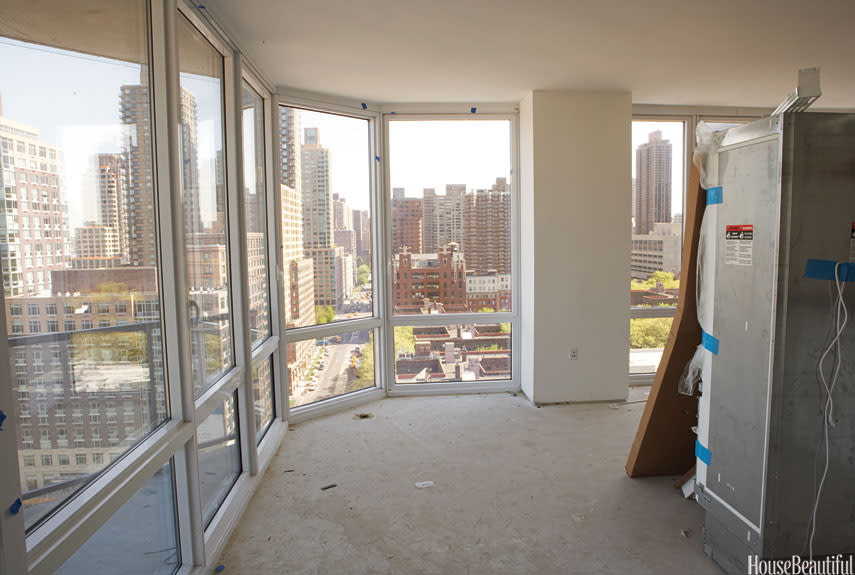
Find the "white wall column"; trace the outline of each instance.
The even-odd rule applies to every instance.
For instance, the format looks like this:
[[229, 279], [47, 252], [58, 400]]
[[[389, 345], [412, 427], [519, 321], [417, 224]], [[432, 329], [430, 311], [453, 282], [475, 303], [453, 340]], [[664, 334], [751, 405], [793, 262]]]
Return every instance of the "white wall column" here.
[[[624, 400], [627, 392], [629, 315], [631, 165], [630, 160], [632, 105], [630, 92], [589, 92], [533, 91], [520, 103], [521, 239], [522, 262], [521, 357], [522, 391], [535, 403]], [[578, 359], [570, 360], [570, 350], [578, 349]]]

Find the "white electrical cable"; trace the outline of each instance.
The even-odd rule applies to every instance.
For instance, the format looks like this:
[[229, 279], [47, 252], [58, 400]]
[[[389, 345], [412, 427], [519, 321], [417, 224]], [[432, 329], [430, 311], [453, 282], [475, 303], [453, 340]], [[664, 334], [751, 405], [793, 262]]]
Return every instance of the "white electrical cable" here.
[[[824, 483], [827, 477], [830, 459], [829, 436], [829, 426], [834, 427], [835, 425], [833, 414], [833, 392], [836, 384], [842, 361], [841, 354], [841, 336], [848, 320], [848, 312], [843, 297], [844, 284], [840, 280], [839, 273], [840, 263], [835, 264], [835, 283], [838, 295], [836, 310], [835, 323], [837, 330], [835, 336], [820, 358], [819, 363], [819, 373], [822, 384], [827, 394], [824, 412], [823, 428], [825, 448], [825, 464], [818, 488], [812, 514], [809, 544], [809, 559], [813, 561], [813, 544], [816, 527], [816, 516]], [[823, 367], [823, 363], [833, 348], [835, 352], [835, 362], [830, 384], [826, 379]]]

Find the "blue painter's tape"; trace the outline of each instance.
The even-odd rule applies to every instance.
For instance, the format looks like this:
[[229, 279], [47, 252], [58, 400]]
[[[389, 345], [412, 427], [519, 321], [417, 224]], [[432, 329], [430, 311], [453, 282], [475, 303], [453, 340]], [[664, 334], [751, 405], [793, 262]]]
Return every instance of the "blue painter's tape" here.
[[365, 110], [367, 109], [367, 104], [364, 102], [362, 102], [361, 105], [362, 109]]
[[702, 334], [702, 345], [708, 350], [715, 355], [717, 355], [719, 351], [719, 340], [707, 332], [703, 331]]
[[1, 409], [0, 412], [0, 431], [2, 431], [2, 426], [7, 416], [6, 415]]
[[381, 159], [379, 155], [376, 155], [375, 158], [378, 163], [382, 160]]
[[[835, 281], [835, 269], [837, 262], [829, 260], [808, 259], [806, 265], [804, 277], [808, 279], [815, 279]], [[855, 264], [851, 263], [841, 262], [837, 273], [840, 281], [849, 282], [855, 282]]]
[[701, 444], [699, 440], [696, 440], [695, 449], [695, 456], [701, 461], [707, 465], [709, 465], [711, 460], [711, 454], [710, 450], [705, 447]]
[[10, 511], [12, 515], [17, 515], [20, 511], [22, 507], [22, 500], [18, 497], [9, 508]]
[[721, 204], [723, 200], [723, 189], [720, 185], [706, 190], [707, 194], [707, 199], [706, 201], [707, 205]]
[[471, 107], [470, 112], [474, 114], [475, 113], [476, 113], [477, 108], [475, 107]]

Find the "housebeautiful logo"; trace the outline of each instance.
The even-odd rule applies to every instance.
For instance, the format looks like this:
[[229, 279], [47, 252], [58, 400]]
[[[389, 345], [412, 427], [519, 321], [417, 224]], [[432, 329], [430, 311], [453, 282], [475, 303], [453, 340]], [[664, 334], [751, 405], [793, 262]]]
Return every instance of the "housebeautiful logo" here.
[[839, 555], [814, 560], [804, 559], [798, 556], [794, 556], [789, 559], [764, 560], [755, 555], [748, 556], [748, 575], [855, 575], [853, 555], [847, 556]]

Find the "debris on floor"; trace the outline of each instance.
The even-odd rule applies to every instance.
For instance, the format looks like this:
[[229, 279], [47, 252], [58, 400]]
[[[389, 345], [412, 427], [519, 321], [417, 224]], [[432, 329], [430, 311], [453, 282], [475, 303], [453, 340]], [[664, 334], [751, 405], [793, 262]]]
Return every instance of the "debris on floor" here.
[[337, 487], [337, 484], [333, 483], [321, 487], [320, 489], [325, 491], [326, 490]]
[[432, 481], [424, 481], [420, 482], [415, 482], [415, 486], [420, 489], [435, 487], [435, 483]]
[[681, 535], [686, 538], [688, 538], [690, 537], [692, 533], [691, 529], [681, 529]]
[[223, 572], [225, 569], [225, 565], [223, 564], [219, 564], [214, 570], [214, 572], [219, 573]]
[[284, 473], [291, 473], [295, 471], [294, 469], [287, 469], [282, 472]]
[[369, 419], [374, 417], [372, 413], [355, 413], [353, 417], [354, 420], [360, 420]]
[[577, 523], [582, 523], [584, 522], [586, 518], [584, 514], [573, 514], [572, 519]]

